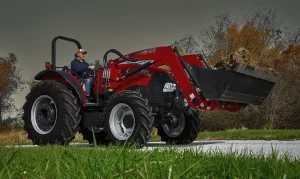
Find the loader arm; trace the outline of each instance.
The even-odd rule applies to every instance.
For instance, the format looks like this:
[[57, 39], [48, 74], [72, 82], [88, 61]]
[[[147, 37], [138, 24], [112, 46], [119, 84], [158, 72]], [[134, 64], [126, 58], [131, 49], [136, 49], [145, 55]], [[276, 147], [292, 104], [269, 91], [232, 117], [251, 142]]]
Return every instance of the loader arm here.
[[[205, 68], [205, 67], [198, 55], [189, 55], [181, 57], [174, 47], [170, 46], [162, 46], [164, 47], [159, 47], [142, 50], [125, 55], [131, 59], [144, 60], [148, 59], [153, 60], [151, 67], [158, 67], [166, 65], [170, 68], [171, 74], [175, 79], [182, 93], [190, 107], [199, 109], [204, 110], [211, 110], [220, 109], [235, 112], [240, 110], [240, 103], [228, 103], [224, 107], [221, 102], [217, 100], [210, 100], [206, 98], [201, 92], [201, 84], [198, 83], [193, 74], [189, 66], [196, 65], [200, 67]], [[119, 64], [118, 67], [121, 68], [125, 68], [127, 64]]]

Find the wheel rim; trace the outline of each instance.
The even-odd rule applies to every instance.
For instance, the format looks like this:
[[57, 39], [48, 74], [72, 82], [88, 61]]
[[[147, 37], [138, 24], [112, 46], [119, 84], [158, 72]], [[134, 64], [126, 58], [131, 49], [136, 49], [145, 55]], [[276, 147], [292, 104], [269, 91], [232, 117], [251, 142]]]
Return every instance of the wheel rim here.
[[34, 128], [39, 134], [46, 134], [50, 132], [53, 128], [55, 125], [57, 117], [57, 110], [56, 105], [52, 98], [50, 96], [46, 95], [42, 95], [36, 99], [32, 107], [31, 112], [31, 121]]
[[133, 132], [135, 125], [135, 119], [134, 114], [132, 110], [127, 104], [121, 103], [119, 104], [117, 104], [112, 110], [110, 114], [109, 120], [109, 124], [112, 134], [119, 140], [126, 140], [130, 137]]
[[185, 127], [185, 119], [182, 118], [177, 116], [172, 116], [172, 117], [177, 119], [178, 120], [178, 124], [174, 127], [173, 127], [170, 125], [166, 124], [162, 125], [163, 131], [170, 137], [176, 137], [180, 135], [183, 131]]

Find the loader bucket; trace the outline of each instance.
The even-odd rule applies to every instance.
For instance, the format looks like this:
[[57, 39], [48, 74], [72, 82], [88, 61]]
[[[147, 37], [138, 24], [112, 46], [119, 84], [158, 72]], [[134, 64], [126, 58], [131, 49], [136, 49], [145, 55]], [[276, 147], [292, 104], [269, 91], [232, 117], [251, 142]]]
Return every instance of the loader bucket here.
[[234, 70], [213, 70], [206, 68], [201, 67], [194, 65], [192, 68], [193, 74], [199, 84], [204, 97], [210, 100], [217, 100], [230, 102], [234, 102], [246, 104], [251, 104], [258, 105], [263, 103], [272, 89], [276, 82], [276, 78], [272, 75], [264, 72], [264, 71], [256, 69], [251, 69], [243, 64], [238, 64]]

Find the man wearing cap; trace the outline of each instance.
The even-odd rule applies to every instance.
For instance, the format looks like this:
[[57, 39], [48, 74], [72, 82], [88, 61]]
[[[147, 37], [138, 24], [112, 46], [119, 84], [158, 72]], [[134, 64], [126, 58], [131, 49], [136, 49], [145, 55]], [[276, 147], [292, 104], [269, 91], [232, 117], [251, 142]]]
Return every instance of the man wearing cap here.
[[[75, 58], [71, 63], [71, 68], [72, 72], [79, 76], [79, 77], [83, 77], [83, 73], [87, 71], [89, 69], [94, 70], [95, 68], [95, 66], [90, 66], [84, 59], [84, 55], [88, 52], [82, 49], [79, 49], [76, 51]], [[87, 78], [86, 80], [85, 78], [85, 86], [86, 96], [88, 100], [90, 96], [90, 88], [91, 78]]]

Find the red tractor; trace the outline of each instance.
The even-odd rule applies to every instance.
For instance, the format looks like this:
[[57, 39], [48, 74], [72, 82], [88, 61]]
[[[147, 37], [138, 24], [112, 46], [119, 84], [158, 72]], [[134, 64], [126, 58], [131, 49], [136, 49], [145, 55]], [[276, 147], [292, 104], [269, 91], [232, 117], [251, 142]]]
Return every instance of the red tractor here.
[[[53, 38], [52, 45], [52, 63], [46, 61], [46, 69], [38, 73], [35, 78], [38, 82], [26, 97], [26, 101], [23, 107], [24, 111], [23, 119], [25, 124], [24, 128], [28, 133], [28, 137], [37, 145], [45, 145], [50, 144], [67, 145], [79, 131], [89, 143], [118, 144], [134, 144], [139, 147], [143, 147], [151, 137], [153, 128], [156, 127], [161, 140], [169, 144], [190, 144], [196, 139], [200, 129], [200, 119], [198, 110], [212, 111], [217, 109], [233, 112], [237, 112], [249, 104], [257, 105], [262, 104], [275, 84], [275, 77], [259, 70], [253, 70], [242, 64], [238, 64], [234, 70], [213, 70], [200, 54], [186, 55], [181, 55], [174, 46], [164, 46], [142, 50], [125, 55], [114, 49], [107, 51], [103, 58], [103, 65], [92, 71], [87, 71], [86, 75], [93, 79], [91, 90], [93, 98], [92, 103], [87, 103], [83, 86], [84, 79], [75, 75], [67, 66], [61, 67], [56, 67], [56, 41], [60, 39], [76, 43], [78, 50], [83, 48], [77, 40], [61, 36]], [[119, 58], [107, 60], [108, 53], [115, 53]], [[162, 68], [163, 65], [170, 69]]]

